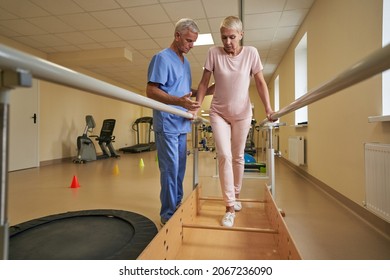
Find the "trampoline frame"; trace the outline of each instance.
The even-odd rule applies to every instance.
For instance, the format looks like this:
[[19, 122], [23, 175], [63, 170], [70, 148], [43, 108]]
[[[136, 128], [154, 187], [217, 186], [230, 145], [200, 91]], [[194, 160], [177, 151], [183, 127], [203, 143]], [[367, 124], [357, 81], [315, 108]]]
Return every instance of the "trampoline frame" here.
[[[157, 233], [158, 231], [156, 225], [149, 219], [137, 213], [133, 212], [109, 209], [100, 209], [98, 210], [89, 210], [75, 211], [58, 214], [47, 216], [32, 220], [10, 227], [9, 232], [10, 238], [26, 233], [31, 229], [54, 222], [75, 217], [92, 216], [100, 216], [120, 219], [130, 224], [134, 230], [134, 234], [132, 239], [114, 255], [100, 259], [121, 260], [133, 260], [137, 258]], [[36, 259], [32, 257], [31, 259]], [[78, 260], [79, 258], [74, 258]]]

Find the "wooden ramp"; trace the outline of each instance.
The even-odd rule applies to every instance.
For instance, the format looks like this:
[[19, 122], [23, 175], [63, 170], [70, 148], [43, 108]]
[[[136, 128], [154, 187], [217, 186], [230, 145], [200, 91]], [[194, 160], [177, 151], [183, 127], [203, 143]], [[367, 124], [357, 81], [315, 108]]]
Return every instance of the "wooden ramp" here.
[[264, 200], [241, 200], [243, 208], [240, 212], [236, 212], [235, 226], [231, 228], [221, 227], [220, 222], [225, 211], [224, 203], [220, 198], [202, 197], [201, 192], [201, 186], [198, 185], [186, 200], [140, 255], [137, 259], [144, 260], [170, 260], [174, 259], [183, 260], [274, 260], [302, 259], [289, 233], [283, 218], [266, 186], [264, 188]]

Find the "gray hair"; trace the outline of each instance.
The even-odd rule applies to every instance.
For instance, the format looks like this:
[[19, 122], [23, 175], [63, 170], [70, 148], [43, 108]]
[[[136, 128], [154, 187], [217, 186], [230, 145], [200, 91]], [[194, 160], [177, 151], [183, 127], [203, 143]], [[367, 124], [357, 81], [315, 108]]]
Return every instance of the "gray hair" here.
[[241, 32], [243, 31], [243, 26], [242, 22], [238, 17], [234, 16], [227, 16], [222, 22], [220, 26], [220, 28], [224, 27], [224, 28], [236, 30], [236, 31]]
[[189, 30], [194, 33], [198, 33], [200, 32], [198, 27], [195, 21], [189, 18], [183, 18], [178, 21], [175, 26], [175, 33], [178, 32], [179, 32], [181, 35], [184, 31]]

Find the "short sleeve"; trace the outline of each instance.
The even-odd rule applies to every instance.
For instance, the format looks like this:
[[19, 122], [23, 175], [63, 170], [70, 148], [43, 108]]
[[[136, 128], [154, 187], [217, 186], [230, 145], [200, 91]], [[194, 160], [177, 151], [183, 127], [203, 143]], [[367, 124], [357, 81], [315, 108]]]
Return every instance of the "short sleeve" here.
[[254, 75], [263, 70], [263, 66], [261, 61], [260, 56], [256, 48], [252, 47], [250, 47], [250, 54], [252, 63], [251, 68], [251, 74]]
[[205, 63], [204, 68], [209, 71], [212, 72], [214, 71], [215, 59], [214, 52], [215, 48], [210, 48], [208, 51], [208, 52]]
[[149, 65], [148, 72], [148, 82], [157, 83], [162, 85], [166, 84], [167, 80], [167, 75], [168, 67], [163, 56], [158, 54], [152, 58], [152, 59]]

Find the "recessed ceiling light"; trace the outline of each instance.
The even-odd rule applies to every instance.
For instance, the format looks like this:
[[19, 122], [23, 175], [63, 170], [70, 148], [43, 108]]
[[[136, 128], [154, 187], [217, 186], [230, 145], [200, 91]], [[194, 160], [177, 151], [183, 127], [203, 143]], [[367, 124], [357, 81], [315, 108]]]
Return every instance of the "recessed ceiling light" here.
[[194, 44], [194, 46], [209, 45], [213, 45], [214, 43], [212, 36], [210, 33], [206, 33], [208, 34], [199, 34], [197, 40]]

